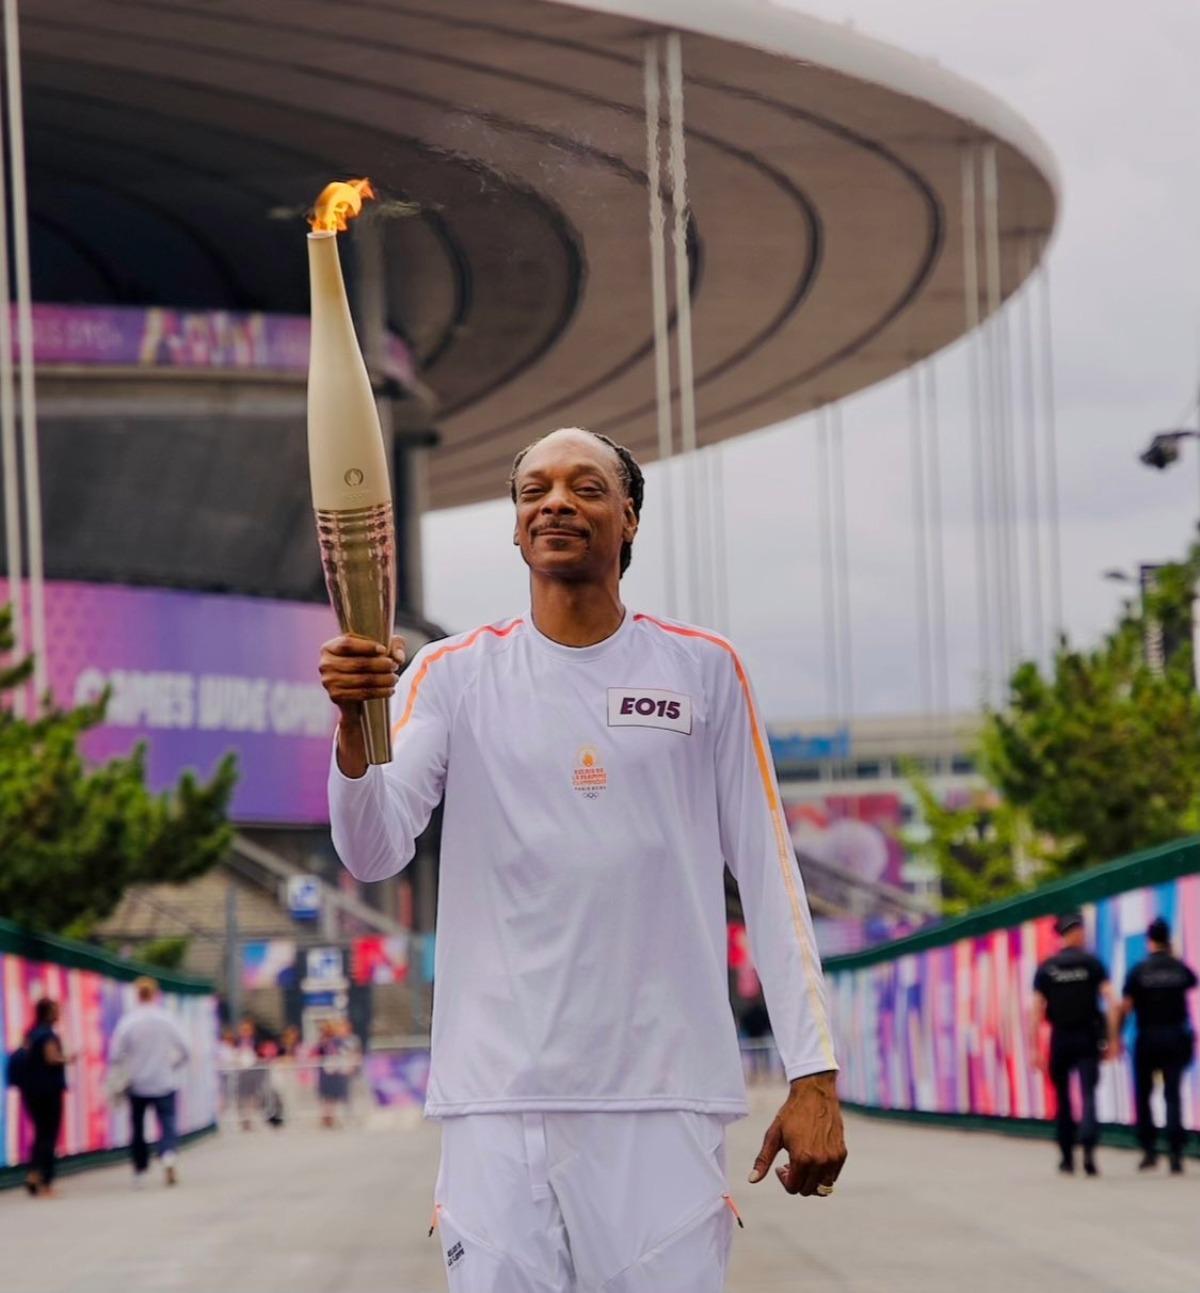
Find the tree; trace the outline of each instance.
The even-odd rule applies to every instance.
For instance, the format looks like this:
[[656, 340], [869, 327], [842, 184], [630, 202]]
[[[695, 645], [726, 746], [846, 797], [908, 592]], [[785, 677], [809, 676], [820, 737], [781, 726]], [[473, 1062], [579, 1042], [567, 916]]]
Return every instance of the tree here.
[[[114, 910], [123, 892], [133, 884], [184, 882], [210, 869], [225, 853], [233, 833], [227, 815], [237, 776], [235, 756], [226, 756], [206, 784], [187, 771], [170, 794], [152, 795], [145, 785], [145, 746], [141, 743], [127, 756], [90, 768], [77, 748], [80, 737], [103, 721], [109, 698], [107, 693], [93, 703], [60, 710], [48, 699], [32, 721], [15, 717], [10, 706], [0, 707], [0, 915], [40, 930], [84, 932]], [[6, 693], [30, 676], [29, 660], [0, 672], [0, 694]], [[0, 656], [13, 650], [11, 608], [0, 609]]]
[[[1160, 568], [1142, 606], [1127, 604], [1114, 631], [1094, 650], [1076, 650], [1062, 639], [1049, 677], [1030, 661], [1018, 667], [1011, 680], [1009, 709], [987, 717], [982, 745], [987, 776], [1008, 803], [1027, 811], [1033, 827], [1057, 841], [1042, 876], [1065, 874], [1194, 832], [1200, 822], [1200, 701], [1195, 688], [1191, 638], [1192, 604], [1200, 567], [1199, 544], [1184, 561]], [[1164, 660], [1147, 660], [1146, 641], [1161, 634]]]
[[155, 966], [168, 970], [177, 970], [183, 967], [191, 940], [185, 936], [166, 936], [138, 944], [135, 957], [142, 964]]
[[942, 800], [919, 770], [910, 768], [906, 771], [919, 803], [924, 830], [907, 832], [904, 845], [913, 856], [931, 862], [941, 877], [941, 913], [951, 916], [960, 915], [976, 907], [1016, 894], [1028, 886], [1024, 877], [1033, 872], [1031, 833], [1024, 813], [998, 797], [993, 790], [973, 790], [965, 803], [950, 806]]

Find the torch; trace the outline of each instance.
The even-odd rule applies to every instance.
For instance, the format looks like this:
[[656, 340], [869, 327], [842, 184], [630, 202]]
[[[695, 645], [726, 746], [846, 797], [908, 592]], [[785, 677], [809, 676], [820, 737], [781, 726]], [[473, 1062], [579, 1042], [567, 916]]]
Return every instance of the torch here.
[[[375, 196], [366, 179], [328, 185], [315, 204], [308, 241], [311, 300], [311, 342], [307, 400], [310, 477], [320, 553], [329, 595], [343, 633], [357, 635], [385, 645], [390, 642], [394, 622], [395, 532], [391, 491], [379, 416], [368, 373], [353, 325], [341, 270], [336, 236], [361, 209], [364, 198]], [[384, 764], [392, 759], [388, 701], [368, 700], [363, 703], [363, 729], [369, 764]]]

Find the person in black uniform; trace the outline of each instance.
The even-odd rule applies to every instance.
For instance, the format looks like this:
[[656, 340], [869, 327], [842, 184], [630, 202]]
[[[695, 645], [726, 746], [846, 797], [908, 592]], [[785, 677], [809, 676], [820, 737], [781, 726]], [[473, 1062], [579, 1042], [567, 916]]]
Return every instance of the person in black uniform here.
[[1130, 1013], [1136, 1016], [1134, 1063], [1138, 1139], [1144, 1153], [1138, 1169], [1147, 1171], [1157, 1166], [1157, 1133], [1151, 1109], [1151, 1097], [1156, 1072], [1162, 1072], [1166, 1107], [1168, 1149], [1172, 1174], [1182, 1173], [1186, 1132], [1182, 1124], [1181, 1089], [1182, 1075], [1193, 1060], [1195, 1043], [1187, 1011], [1186, 994], [1197, 986], [1197, 976], [1191, 968], [1171, 954], [1169, 923], [1159, 916], [1150, 925], [1147, 932], [1150, 954], [1128, 972], [1116, 1018], [1118, 1038]]
[[[1040, 1042], [1043, 1022], [1050, 1022], [1049, 1073], [1056, 1092], [1056, 1139], [1061, 1153], [1060, 1172], [1074, 1173], [1074, 1148], [1077, 1142], [1082, 1148], [1084, 1169], [1088, 1176], [1099, 1175], [1094, 1156], [1098, 1137], [1095, 1102], [1101, 1054], [1109, 1039], [1107, 1022], [1113, 1006], [1112, 988], [1106, 966], [1086, 948], [1082, 916], [1076, 911], [1059, 916], [1055, 926], [1064, 946], [1039, 966], [1034, 981], [1034, 1006], [1031, 1024], [1031, 1051], [1040, 1070], [1043, 1066]], [[1079, 1074], [1083, 1114], [1077, 1128], [1071, 1108], [1070, 1082], [1073, 1071]]]

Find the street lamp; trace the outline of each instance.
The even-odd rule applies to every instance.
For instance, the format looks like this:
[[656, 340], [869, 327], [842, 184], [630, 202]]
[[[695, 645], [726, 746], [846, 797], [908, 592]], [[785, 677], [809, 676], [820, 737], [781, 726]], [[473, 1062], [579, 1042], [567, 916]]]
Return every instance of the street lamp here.
[[[1178, 460], [1180, 453], [1180, 442], [1185, 439], [1200, 439], [1200, 431], [1188, 428], [1175, 428], [1155, 433], [1148, 447], [1139, 456], [1140, 461], [1146, 465], [1162, 471]], [[1200, 452], [1196, 460], [1200, 467]]]
[[1180, 453], [1179, 442], [1186, 438], [1200, 438], [1200, 431], [1189, 429], [1174, 429], [1156, 433], [1148, 446], [1139, 456], [1141, 463], [1162, 470], [1177, 461]]

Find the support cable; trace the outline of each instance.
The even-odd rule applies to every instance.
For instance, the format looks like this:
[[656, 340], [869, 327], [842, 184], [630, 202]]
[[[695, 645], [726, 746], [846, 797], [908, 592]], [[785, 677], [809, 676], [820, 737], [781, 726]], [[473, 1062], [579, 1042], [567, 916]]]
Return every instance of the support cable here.
[[995, 629], [998, 647], [997, 695], [1002, 704], [1014, 663], [1011, 506], [1008, 485], [1008, 457], [1004, 422], [1003, 365], [999, 325], [1001, 304], [998, 197], [998, 181], [995, 144], [987, 143], [982, 150], [983, 212], [987, 318], [983, 332], [987, 380], [985, 405], [988, 415], [993, 558], [995, 593]]
[[1028, 539], [1031, 627], [1034, 660], [1040, 664], [1045, 657], [1047, 642], [1043, 610], [1044, 580], [1041, 533], [1041, 492], [1039, 474], [1039, 444], [1032, 319], [1031, 245], [1027, 241], [1022, 248], [1021, 274], [1024, 285], [1020, 301], [1021, 362], [1020, 386], [1024, 404], [1025, 431], [1026, 523]]
[[985, 498], [984, 477], [987, 458], [985, 435], [981, 411], [980, 370], [978, 242], [978, 218], [975, 175], [976, 147], [965, 146], [962, 155], [962, 234], [964, 253], [964, 303], [967, 332], [966, 345], [969, 438], [974, 538], [976, 601], [978, 632], [980, 698], [989, 705], [992, 701], [995, 671], [989, 571], [989, 529]]
[[841, 687], [838, 651], [837, 616], [835, 600], [835, 567], [832, 536], [832, 515], [828, 412], [824, 406], [816, 411], [817, 477], [818, 497], [818, 540], [821, 568], [822, 623], [824, 648], [825, 711], [836, 724], [839, 718]]
[[929, 549], [931, 562], [932, 658], [933, 687], [932, 694], [935, 709], [941, 713], [949, 713], [948, 626], [947, 622], [941, 463], [939, 414], [935, 363], [930, 359], [925, 366], [925, 393], [926, 455], [928, 470]]
[[915, 585], [914, 605], [916, 616], [917, 642], [917, 664], [920, 712], [926, 716], [932, 711], [932, 697], [926, 499], [925, 501], [921, 387], [917, 369], [914, 365], [909, 370], [910, 471], [912, 506]]
[[726, 502], [724, 463], [724, 446], [718, 442], [708, 451], [712, 455], [713, 487], [712, 499], [713, 516], [716, 626], [721, 633], [729, 635], [731, 631], [729, 596]]
[[1050, 612], [1055, 654], [1064, 628], [1060, 526], [1056, 410], [1050, 275], [1043, 244], [1039, 277], [1041, 314], [1042, 391], [1046, 479], [1046, 508], [1049, 548]]
[[676, 310], [677, 369], [679, 389], [681, 448], [685, 458], [685, 542], [690, 603], [689, 616], [695, 620], [706, 619], [701, 577], [711, 564], [711, 558], [706, 558], [709, 546], [709, 529], [700, 513], [701, 495], [697, 450], [690, 281], [687, 241], [688, 211], [681, 40], [674, 31], [666, 37], [666, 61], [670, 141], [669, 156], [671, 179]]
[[836, 621], [836, 646], [839, 669], [838, 714], [840, 727], [847, 729], [854, 715], [854, 676], [848, 545], [848, 536], [842, 416], [840, 403], [830, 407], [831, 468], [834, 568], [837, 612]]
[[664, 219], [660, 163], [661, 103], [658, 38], [649, 37], [644, 44], [644, 84], [646, 123], [652, 306], [659, 473], [662, 484], [663, 574], [665, 601], [668, 615], [675, 619], [679, 614], [675, 539], [674, 492], [675, 471], [673, 433]]

